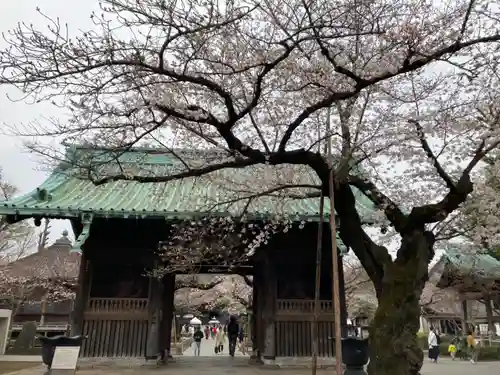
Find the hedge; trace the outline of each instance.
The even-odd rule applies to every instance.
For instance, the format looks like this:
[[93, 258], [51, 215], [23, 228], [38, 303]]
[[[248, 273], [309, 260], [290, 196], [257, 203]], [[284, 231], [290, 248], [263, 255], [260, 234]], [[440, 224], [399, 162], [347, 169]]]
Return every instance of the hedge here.
[[[422, 350], [428, 350], [428, 335], [424, 333], [418, 333], [417, 336], [417, 342], [419, 346]], [[441, 342], [444, 346], [446, 343], [446, 348], [448, 348], [449, 342], [450, 344], [454, 336], [446, 335], [442, 335], [444, 336], [440, 336], [441, 340]]]

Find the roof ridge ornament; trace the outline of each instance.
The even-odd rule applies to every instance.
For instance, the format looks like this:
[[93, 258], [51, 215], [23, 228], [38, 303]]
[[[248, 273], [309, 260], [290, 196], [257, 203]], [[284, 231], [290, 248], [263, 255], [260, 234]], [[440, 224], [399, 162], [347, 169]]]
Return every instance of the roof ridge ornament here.
[[39, 201], [51, 201], [52, 199], [52, 195], [47, 189], [43, 188], [37, 188], [35, 194], [34, 192], [34, 197]]

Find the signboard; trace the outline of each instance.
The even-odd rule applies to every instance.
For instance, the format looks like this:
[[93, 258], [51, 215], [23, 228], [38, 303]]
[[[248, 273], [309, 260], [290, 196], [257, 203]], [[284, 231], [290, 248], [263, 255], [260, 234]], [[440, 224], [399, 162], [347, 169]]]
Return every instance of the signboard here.
[[69, 346], [67, 347], [59, 346], [55, 348], [55, 350], [51, 368], [53, 370], [59, 370], [76, 371], [77, 363], [79, 355], [80, 350], [80, 346]]

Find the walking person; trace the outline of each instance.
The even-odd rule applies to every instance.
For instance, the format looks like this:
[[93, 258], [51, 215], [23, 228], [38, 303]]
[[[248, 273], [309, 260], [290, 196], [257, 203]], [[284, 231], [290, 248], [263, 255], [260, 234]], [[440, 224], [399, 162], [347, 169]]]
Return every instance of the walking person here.
[[457, 348], [455, 341], [453, 341], [449, 344], [448, 348], [448, 352], [452, 360], [455, 360], [456, 356]]
[[469, 330], [467, 338], [467, 348], [469, 357], [472, 364], [475, 364], [477, 359], [477, 343], [475, 338], [473, 334], [474, 332]]
[[198, 326], [197, 325], [196, 330], [193, 335], [194, 343], [194, 355], [196, 356], [200, 356], [201, 342], [204, 336], [203, 332], [201, 330], [200, 326]]
[[235, 316], [231, 316], [230, 319], [227, 329], [229, 344], [229, 353], [231, 357], [234, 357], [237, 339], [238, 339], [239, 331], [239, 326], [238, 324]]
[[435, 327], [430, 327], [430, 330], [428, 336], [429, 358], [432, 362], [437, 363], [438, 358], [439, 354], [439, 337], [437, 333], [434, 328]]
[[222, 353], [223, 351], [225, 340], [225, 336], [226, 336], [222, 329], [218, 329], [217, 333], [215, 337], [216, 342], [215, 343], [215, 349], [216, 354]]
[[243, 327], [240, 327], [240, 329], [238, 335], [238, 339], [239, 349], [241, 353], [245, 355], [246, 354], [246, 350], [244, 342], [245, 333]]

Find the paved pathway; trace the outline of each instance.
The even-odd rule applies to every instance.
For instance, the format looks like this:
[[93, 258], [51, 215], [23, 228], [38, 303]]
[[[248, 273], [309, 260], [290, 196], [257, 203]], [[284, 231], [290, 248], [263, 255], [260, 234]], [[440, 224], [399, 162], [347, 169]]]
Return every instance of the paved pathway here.
[[[215, 354], [215, 339], [210, 338], [208, 339], [202, 339], [200, 350], [200, 357], [218, 357], [229, 356], [229, 344], [227, 338], [224, 344], [223, 353]], [[189, 357], [194, 357], [194, 343], [184, 351], [183, 355]], [[243, 357], [244, 355], [237, 348], [235, 353], [235, 357]]]
[[[232, 358], [227, 355], [219, 356], [214, 355], [209, 357], [202, 357], [184, 356], [176, 357], [174, 361], [165, 366], [158, 367], [152, 364], [144, 365], [144, 361], [131, 361], [129, 366], [125, 366], [127, 360], [108, 360], [106, 365], [89, 366], [83, 359], [82, 366], [76, 375], [194, 375], [223, 375], [236, 373], [240, 375], [308, 375], [312, 372], [310, 368], [291, 368], [279, 369], [263, 366], [249, 366], [248, 357], [242, 356]], [[439, 364], [425, 363], [421, 375], [469, 375], [473, 373], [484, 375], [500, 375], [500, 362], [481, 362], [473, 365], [468, 362], [457, 361], [453, 362], [444, 358]], [[32, 368], [17, 372], [11, 375], [39, 375], [43, 373], [43, 367]], [[318, 375], [335, 375], [335, 369], [330, 367], [325, 369], [318, 369]]]

